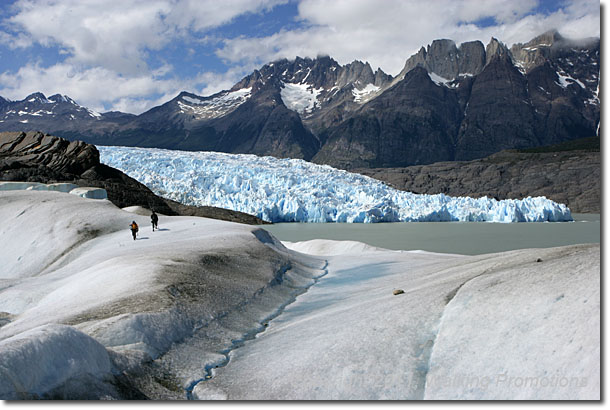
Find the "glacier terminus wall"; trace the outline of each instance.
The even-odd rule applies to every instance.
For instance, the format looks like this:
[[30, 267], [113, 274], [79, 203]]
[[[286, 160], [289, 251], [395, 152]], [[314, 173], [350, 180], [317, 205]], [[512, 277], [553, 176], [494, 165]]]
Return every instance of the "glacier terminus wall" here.
[[281, 159], [242, 154], [229, 154], [213, 152], [192, 152], [142, 148], [98, 146], [101, 161], [124, 172], [147, 186], [157, 194], [189, 205], [221, 207], [251, 214], [270, 222], [349, 222], [353, 223], [447, 221], [528, 222], [549, 222], [572, 221], [571, 212], [565, 205], [556, 203], [543, 197], [501, 200], [490, 198], [451, 197], [443, 194], [423, 195], [396, 190], [377, 180], [357, 174], [296, 159]]

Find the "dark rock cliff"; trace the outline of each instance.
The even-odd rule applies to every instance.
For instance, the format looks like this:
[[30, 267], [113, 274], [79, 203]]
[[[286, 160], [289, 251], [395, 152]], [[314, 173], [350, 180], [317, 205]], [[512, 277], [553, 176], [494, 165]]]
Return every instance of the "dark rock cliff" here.
[[545, 196], [554, 201], [565, 204], [575, 213], [601, 213], [601, 154], [599, 150], [599, 139], [593, 138], [574, 142], [574, 146], [565, 150], [565, 144], [549, 148], [518, 151], [504, 151], [485, 158], [471, 161], [442, 162], [426, 165], [401, 168], [369, 169], [357, 169], [360, 173], [381, 180], [398, 189], [417, 193], [430, 194], [444, 193], [451, 196], [492, 197], [499, 199], [522, 198], [529, 196]]

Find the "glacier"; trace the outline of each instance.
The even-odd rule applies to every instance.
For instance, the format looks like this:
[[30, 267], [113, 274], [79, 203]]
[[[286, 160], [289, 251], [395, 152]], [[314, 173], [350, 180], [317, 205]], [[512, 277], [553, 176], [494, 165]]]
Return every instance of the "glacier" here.
[[98, 146], [101, 162], [118, 169], [147, 186], [158, 195], [189, 205], [221, 207], [251, 214], [270, 222], [345, 222], [350, 223], [459, 221], [480, 222], [550, 222], [573, 221], [569, 208], [543, 197], [529, 197], [522, 199], [497, 200], [492, 198], [451, 197], [443, 194], [427, 195], [400, 191], [369, 177], [297, 159], [281, 159], [243, 154], [179, 151], [150, 148]]
[[[31, 399], [129, 399], [182, 400], [186, 398], [245, 400], [477, 400], [600, 400], [600, 245], [596, 244], [519, 250], [474, 256], [413, 251], [390, 251], [354, 241], [317, 240], [283, 244], [260, 227], [189, 216], [161, 216], [160, 229], [152, 232], [148, 215], [120, 209], [108, 201], [88, 199], [60, 192], [29, 190], [0, 191], [0, 240], [0, 400]], [[140, 223], [140, 236], [134, 241], [128, 226], [133, 219]], [[401, 295], [392, 294], [397, 288], [406, 291]]]

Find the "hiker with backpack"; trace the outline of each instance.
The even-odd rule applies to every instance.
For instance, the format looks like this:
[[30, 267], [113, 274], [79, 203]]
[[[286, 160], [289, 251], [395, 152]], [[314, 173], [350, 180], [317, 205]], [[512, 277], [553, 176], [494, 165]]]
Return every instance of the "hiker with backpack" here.
[[134, 221], [131, 222], [130, 227], [134, 241], [136, 240], [136, 236], [139, 229], [139, 228], [136, 222]]
[[158, 231], [158, 216], [153, 209], [152, 212], [151, 217], [152, 229], [154, 233], [155, 227]]

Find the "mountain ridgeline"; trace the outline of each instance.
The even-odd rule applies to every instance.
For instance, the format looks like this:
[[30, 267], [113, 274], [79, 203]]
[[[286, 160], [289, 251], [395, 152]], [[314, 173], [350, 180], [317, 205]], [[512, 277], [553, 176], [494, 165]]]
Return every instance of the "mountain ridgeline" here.
[[94, 144], [245, 153], [304, 159], [345, 169], [398, 167], [446, 161], [478, 159], [505, 149], [520, 149], [554, 144], [598, 134], [600, 115], [599, 83], [600, 38], [569, 40], [552, 30], [524, 44], [515, 44], [510, 49], [493, 37], [487, 47], [477, 40], [457, 46], [452, 40], [437, 40], [408, 59], [403, 70], [395, 77], [358, 60], [342, 66], [330, 57], [285, 59], [268, 64], [244, 78], [230, 89], [205, 97], [185, 92], [164, 104], [139, 115], [112, 112], [99, 114], [78, 105], [68, 97], [57, 95], [47, 98], [38, 92], [21, 101], [0, 100], [0, 131], [42, 130], [71, 140], [78, 139]]

